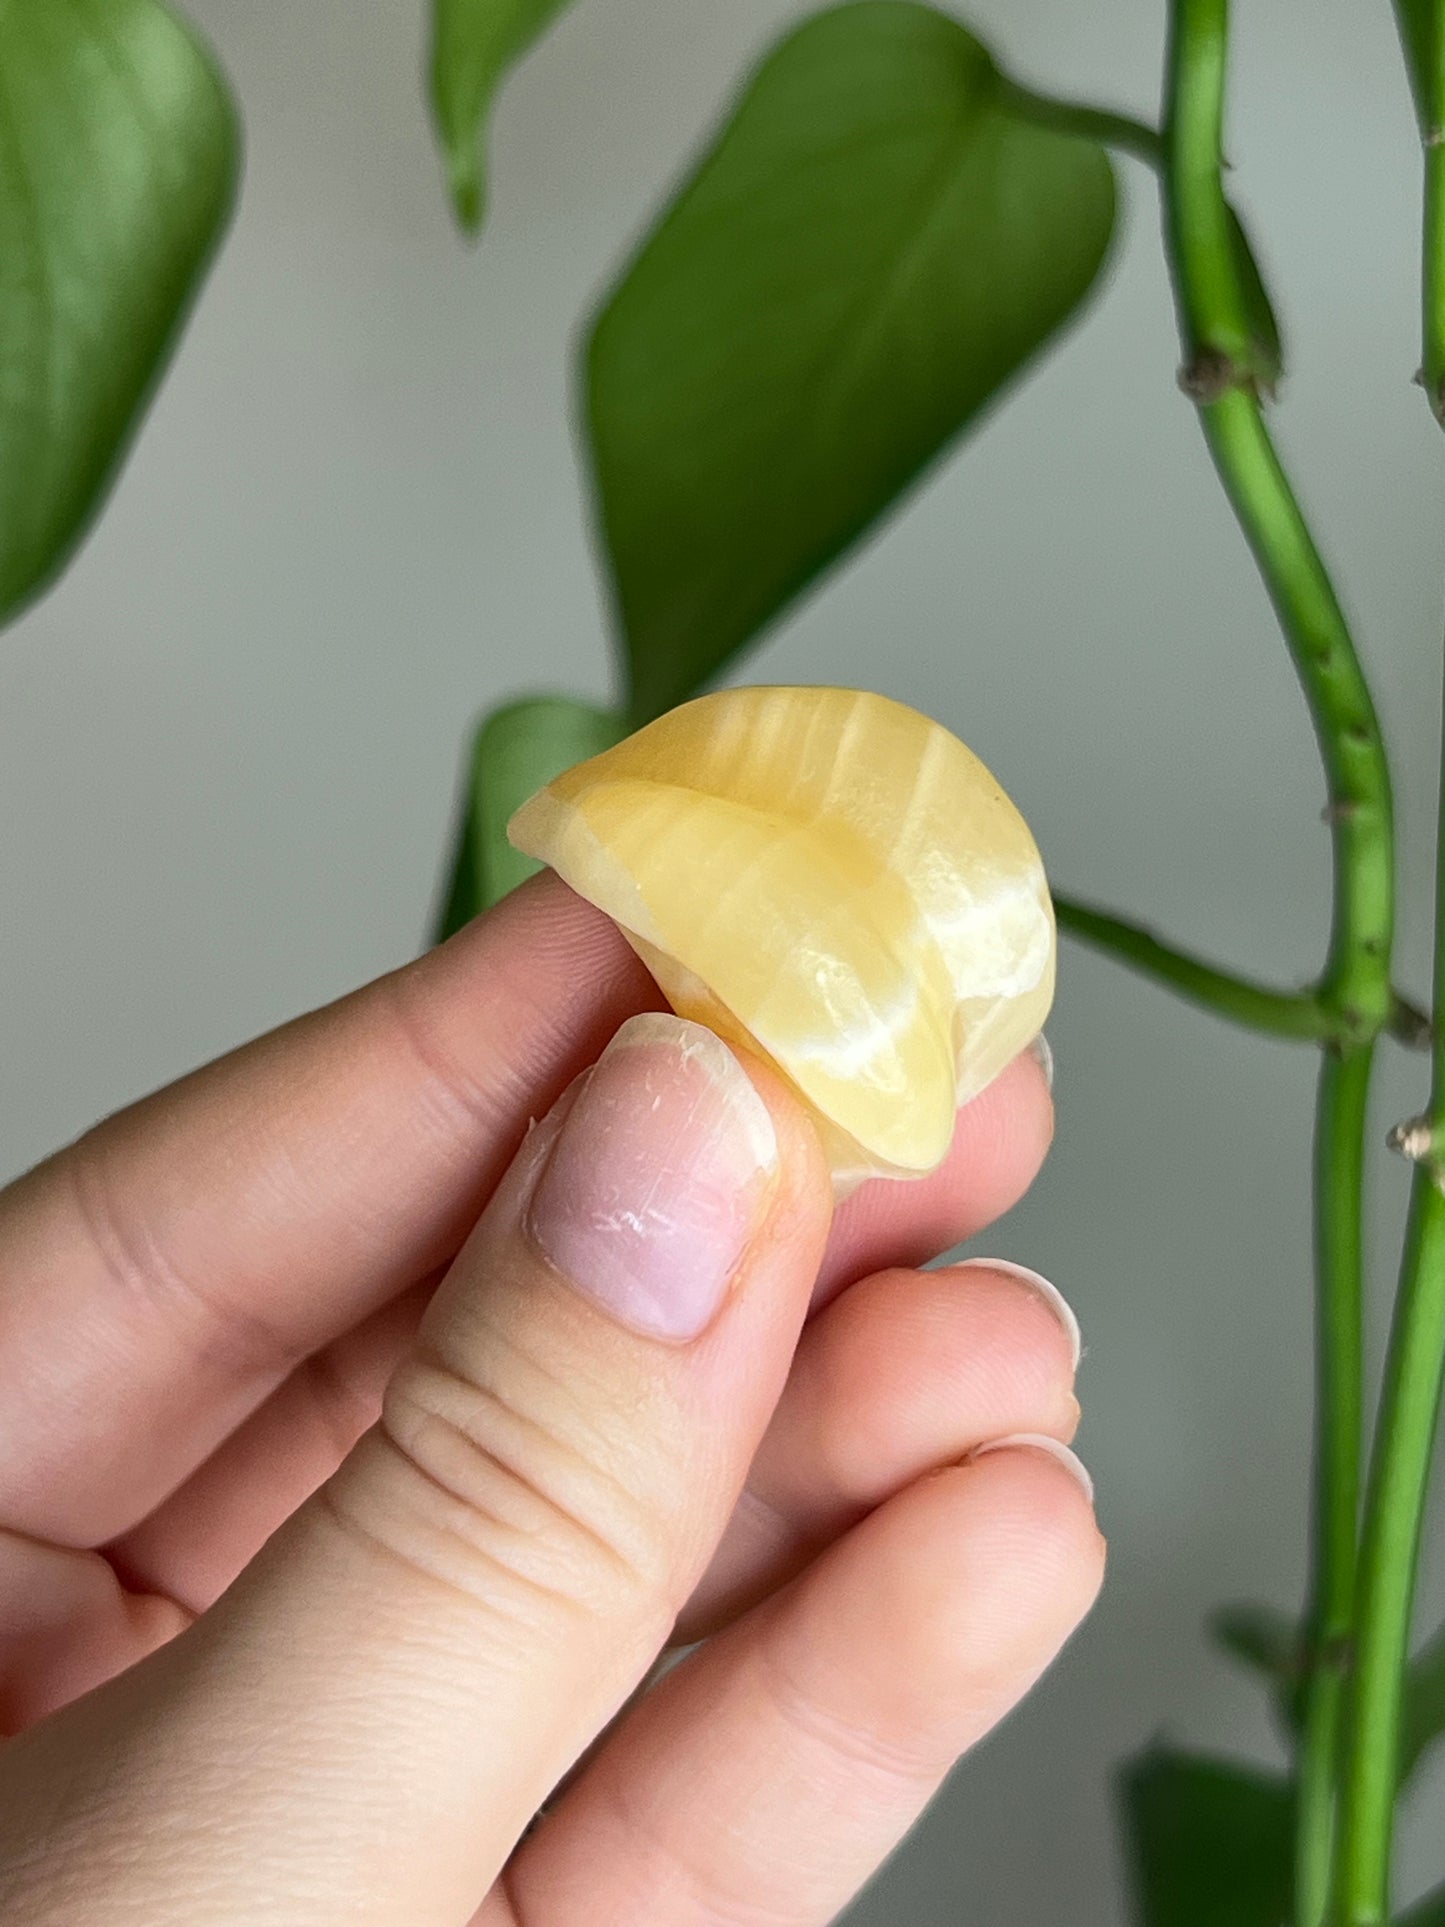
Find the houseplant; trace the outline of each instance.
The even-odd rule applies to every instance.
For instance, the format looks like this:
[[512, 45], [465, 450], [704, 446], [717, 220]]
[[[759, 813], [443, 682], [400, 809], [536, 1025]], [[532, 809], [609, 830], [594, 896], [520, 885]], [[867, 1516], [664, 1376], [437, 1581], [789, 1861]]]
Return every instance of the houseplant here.
[[[945, 17], [917, 8], [864, 8], [828, 15], [790, 39], [753, 83], [698, 179], [606, 304], [590, 352], [589, 406], [598, 490], [634, 676], [628, 707], [635, 720], [679, 698], [734, 655], [806, 580], [859, 533], [1076, 308], [1100, 272], [1114, 211], [1108, 149], [1166, 167], [1191, 387], [1282, 612], [1332, 758], [1341, 906], [1331, 967], [1320, 995], [1271, 994], [1195, 964], [1116, 921], [1073, 912], [1075, 925], [1243, 1022], [1339, 1048], [1326, 1054], [1326, 1200], [1354, 1196], [1371, 1041], [1387, 1018], [1408, 1032], [1409, 1012], [1388, 1003], [1388, 796], [1368, 705], [1331, 592], [1269, 450], [1258, 395], [1275, 377], [1279, 349], [1261, 290], [1219, 197], [1210, 62], [1224, 24], [1213, 10], [1178, 9], [1167, 143], [1119, 118], [1022, 93]], [[1303, 1919], [1325, 1860], [1330, 1726], [1347, 1712], [1341, 1628], [1355, 1619], [1352, 1485], [1358, 1458], [1357, 1223], [1345, 1209], [1330, 1227], [1326, 1378], [1334, 1413], [1324, 1454], [1315, 1631], [1302, 1647], [1313, 1682], [1301, 1827]], [[166, 35], [156, 9], [125, 7], [116, 20], [143, 21], [178, 123], [170, 142], [178, 215], [164, 270], [123, 250], [126, 339], [162, 341], [220, 221], [229, 171], [223, 97], [202, 69], [184, 86], [185, 38]], [[511, 798], [618, 726], [610, 715], [556, 701], [501, 716], [483, 739], [468, 847], [454, 869], [454, 915], [503, 886], [493, 833]], [[42, 439], [57, 507], [7, 578], [12, 605], [40, 583], [78, 524], [160, 352], [155, 345], [87, 408], [71, 407], [83, 461], [58, 462], [53, 431]], [[439, 22], [439, 93], [465, 213], [479, 206], [465, 159], [492, 78], [549, 9], [445, 9]], [[1145, 1828], [1224, 1804], [1231, 1842], [1249, 1825], [1268, 1843], [1283, 1809], [1279, 1787], [1157, 1756], [1133, 1788]], [[782, 416], [792, 471], [766, 438], [819, 348], [807, 325], [845, 352], [822, 406]], [[1234, 1644], [1268, 1660], [1290, 1698], [1302, 1665], [1295, 1634], [1258, 1617], [1226, 1626]], [[14, 98], [43, 99], [32, 76], [76, 65], [50, 9], [29, 53], [32, 77]], [[1386, 1788], [1376, 1731], [1350, 1799], [1373, 1804], [1374, 1839]], [[709, 445], [706, 416], [688, 416], [702, 366], [731, 435]], [[42, 506], [33, 447], [3, 465]], [[1407, 22], [1415, 72], [1429, 68], [1430, 21]], [[871, 312], [901, 245], [911, 278]], [[978, 220], [996, 205], [979, 184], [1007, 182], [1007, 221]], [[1384, 1708], [1400, 1641], [1377, 1650]], [[1405, 1567], [1396, 1552], [1368, 1567], [1397, 1588]], [[41, 12], [21, 7], [7, 16], [12, 36]], [[112, 98], [97, 110], [108, 129], [123, 125]], [[720, 237], [719, 207], [740, 217]], [[772, 492], [756, 521], [759, 477]], [[810, 419], [830, 433], [810, 446]]]

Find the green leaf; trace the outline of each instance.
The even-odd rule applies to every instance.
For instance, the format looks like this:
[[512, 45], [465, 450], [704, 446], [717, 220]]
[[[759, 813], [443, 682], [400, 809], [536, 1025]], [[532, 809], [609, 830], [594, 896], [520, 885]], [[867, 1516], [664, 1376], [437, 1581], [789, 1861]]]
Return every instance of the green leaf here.
[[[1263, 1677], [1274, 1688], [1277, 1707], [1287, 1733], [1301, 1733], [1305, 1714], [1306, 1656], [1301, 1629], [1289, 1615], [1264, 1605], [1234, 1605], [1219, 1609], [1210, 1620], [1210, 1632], [1218, 1644]], [[1404, 1697], [1399, 1777], [1402, 1786], [1409, 1780], [1428, 1751], [1445, 1732], [1445, 1630], [1444, 1626], [1411, 1660]]]
[[1234, 247], [1236, 268], [1254, 348], [1254, 375], [1265, 395], [1272, 395], [1282, 375], [1284, 362], [1282, 333], [1252, 244], [1239, 214], [1231, 206], [1228, 216]]
[[1293, 1684], [1301, 1674], [1301, 1643], [1298, 1625], [1290, 1615], [1266, 1605], [1240, 1604], [1221, 1607], [1210, 1617], [1210, 1632], [1219, 1645], [1277, 1685]]
[[710, 679], [817, 575], [860, 537], [1077, 309], [1098, 276], [1114, 227], [1113, 167], [1099, 143], [1043, 125], [1026, 111], [982, 44], [949, 16], [906, 0], [866, 0], [817, 15], [783, 41], [756, 72], [731, 117], [601, 310], [588, 346], [586, 404], [597, 498], [628, 655], [633, 717], [656, 715]]
[[1445, 1927], [1445, 1885], [1433, 1890], [1399, 1916], [1398, 1927]]
[[1284, 1776], [1228, 1762], [1157, 1747], [1132, 1764], [1122, 1777], [1127, 1839], [1136, 1893], [1136, 1917], [1143, 1927], [1283, 1927], [1291, 1911], [1292, 1863], [1292, 1794]]
[[0, 619], [12, 615], [47, 584], [70, 555], [100, 503], [159, 376], [231, 208], [240, 139], [229, 94], [211, 59], [189, 28], [155, 0], [0, 0]]
[[1303, 1724], [1305, 1679], [1304, 1652], [1300, 1627], [1291, 1616], [1267, 1605], [1241, 1604], [1222, 1607], [1211, 1616], [1208, 1629], [1217, 1644], [1265, 1679], [1273, 1687], [1279, 1716], [1287, 1732], [1298, 1733]]
[[1435, 0], [1394, 0], [1396, 18], [1418, 118], [1422, 132], [1427, 136], [1440, 130], [1430, 129], [1428, 104], [1431, 94], [1430, 77], [1434, 70]]
[[484, 217], [487, 193], [484, 151], [488, 123], [496, 93], [506, 70], [525, 54], [567, 4], [569, 0], [432, 0], [431, 96], [435, 121], [448, 172], [449, 186], [458, 220], [468, 233], [476, 234]]
[[1402, 1784], [1409, 1779], [1428, 1750], [1445, 1731], [1445, 1628], [1442, 1628], [1412, 1659], [1407, 1677], [1403, 1708], [1403, 1727], [1401, 1741], [1400, 1779]]
[[518, 700], [494, 712], [482, 722], [475, 735], [460, 816], [446, 902], [438, 926], [440, 942], [542, 867], [513, 849], [504, 834], [511, 815], [533, 793], [565, 769], [614, 745], [626, 732], [620, 717], [570, 698], [549, 696]]

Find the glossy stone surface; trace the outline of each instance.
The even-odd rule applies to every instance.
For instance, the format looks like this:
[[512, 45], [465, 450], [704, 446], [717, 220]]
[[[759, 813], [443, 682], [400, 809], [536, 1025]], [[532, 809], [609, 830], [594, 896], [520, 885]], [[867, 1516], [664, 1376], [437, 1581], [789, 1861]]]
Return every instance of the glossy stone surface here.
[[948, 1151], [957, 1108], [987, 1084], [1040, 1029], [1052, 1000], [1056, 931], [1042, 862], [1025, 822], [986, 767], [948, 731], [918, 712], [876, 694], [820, 687], [766, 687], [723, 691], [691, 701], [546, 786], [513, 816], [509, 836], [617, 922], [677, 1011], [772, 1061], [812, 1110], [841, 1189], [871, 1175], [922, 1176]]

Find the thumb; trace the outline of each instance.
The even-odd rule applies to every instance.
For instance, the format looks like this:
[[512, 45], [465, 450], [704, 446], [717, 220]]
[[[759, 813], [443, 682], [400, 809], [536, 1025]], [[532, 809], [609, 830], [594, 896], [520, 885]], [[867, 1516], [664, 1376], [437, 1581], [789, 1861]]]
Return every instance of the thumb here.
[[[826, 1233], [831, 1191], [812, 1132], [781, 1088], [760, 1066], [752, 1075], [705, 1029], [651, 1014], [625, 1024], [599, 1063], [531, 1134], [429, 1310], [414, 1350], [390, 1384], [382, 1420], [203, 1620], [155, 1657], [22, 1738], [21, 1789], [63, 1770], [85, 1814], [85, 1855], [113, 1919], [163, 1919], [178, 1894], [205, 1893], [208, 1921], [455, 1923], [478, 1904], [537, 1806], [644, 1676], [717, 1542], [784, 1379]], [[40, 1890], [26, 1895], [25, 1919], [49, 1922]], [[70, 1876], [66, 1920], [89, 1917]]]

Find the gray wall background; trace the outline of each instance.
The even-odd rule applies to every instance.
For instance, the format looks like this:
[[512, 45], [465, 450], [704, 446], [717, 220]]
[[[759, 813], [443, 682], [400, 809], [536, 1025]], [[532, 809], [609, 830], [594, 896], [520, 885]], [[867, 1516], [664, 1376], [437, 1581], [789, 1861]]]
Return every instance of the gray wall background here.
[[[568, 418], [569, 351], [577, 320], [754, 54], [798, 9], [780, 0], [584, 0], [513, 81], [497, 118], [494, 216], [480, 254], [456, 244], [419, 102], [420, 5], [194, 0], [236, 83], [249, 125], [249, 165], [238, 222], [114, 502], [64, 583], [0, 642], [1, 1173], [15, 1172], [110, 1108], [408, 956], [428, 923], [468, 718], [519, 687], [607, 688], [605, 631]], [[1035, 1699], [962, 1769], [938, 1809], [857, 1910], [858, 1923], [1066, 1927], [1125, 1918], [1108, 1779], [1112, 1764], [1156, 1734], [1269, 1756], [1273, 1745], [1257, 1694], [1198, 1637], [1209, 1604], [1245, 1595], [1290, 1604], [1301, 1586], [1308, 1413], [1306, 1167], [1311, 1054], [1245, 1039], [1072, 949], [1054, 1023], [1061, 1130], [1037, 1191], [990, 1243], [1048, 1272], [1075, 1302], [1088, 1338], [1082, 1441], [1113, 1548], [1110, 1584], [1094, 1620]], [[1000, 772], [1031, 820], [1059, 885], [1124, 907], [1244, 969], [1299, 981], [1321, 954], [1328, 865], [1312, 739], [1266, 607], [1173, 381], [1176, 356], [1151, 181], [1133, 169], [1115, 282], [1075, 335], [873, 544], [784, 625], [747, 667], [753, 678], [873, 683], [946, 719]], [[1232, 159], [1288, 324], [1292, 366], [1276, 425], [1356, 613], [1397, 759], [1404, 841], [1404, 978], [1423, 989], [1428, 958], [1445, 448], [1409, 378], [1415, 363], [1417, 147], [1387, 9], [1332, 0], [1240, 7]], [[1152, 113], [1163, 34], [1157, 0], [974, 0], [969, 14], [1024, 77]], [[1406, 1177], [1380, 1157], [1377, 1294], [1386, 1291]], [[1408, 1880], [1424, 1882], [1445, 1811], [1440, 1779], [1416, 1802]], [[1379, 1129], [1423, 1097], [1423, 1070], [1390, 1053]]]

